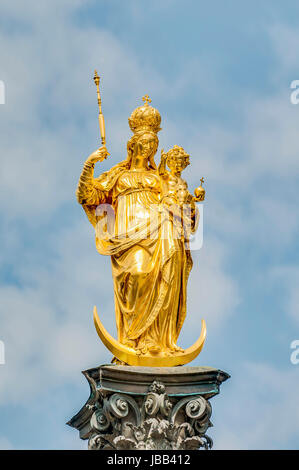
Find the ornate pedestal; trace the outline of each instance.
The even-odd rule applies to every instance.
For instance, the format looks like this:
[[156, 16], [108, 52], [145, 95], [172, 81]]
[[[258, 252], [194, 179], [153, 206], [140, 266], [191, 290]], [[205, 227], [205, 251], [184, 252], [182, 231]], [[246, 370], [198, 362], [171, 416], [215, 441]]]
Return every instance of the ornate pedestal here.
[[83, 372], [90, 384], [91, 394], [86, 404], [67, 424], [79, 430], [81, 439], [88, 439], [88, 449], [121, 450], [140, 449], [163, 450], [186, 450], [203, 448], [208, 449], [212, 447], [212, 439], [205, 433], [212, 424], [210, 420], [212, 410], [209, 399], [220, 392], [220, 384], [230, 377], [226, 372], [208, 367], [172, 367], [168, 368], [121, 366], [110, 364], [87, 370]]

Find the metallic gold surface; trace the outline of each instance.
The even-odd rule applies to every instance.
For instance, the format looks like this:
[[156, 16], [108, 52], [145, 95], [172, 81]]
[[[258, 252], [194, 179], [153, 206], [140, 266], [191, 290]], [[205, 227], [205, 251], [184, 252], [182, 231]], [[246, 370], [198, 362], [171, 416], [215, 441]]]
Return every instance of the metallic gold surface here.
[[201, 185], [197, 188], [196, 188], [194, 192], [195, 196], [194, 200], [197, 202], [202, 202], [205, 198], [205, 190], [202, 186], [202, 185], [204, 182], [204, 178], [201, 178]]
[[[94, 176], [94, 166], [96, 162], [102, 161], [109, 155], [105, 145], [91, 154], [86, 160], [79, 181], [76, 195], [78, 201], [83, 207], [89, 220], [95, 229], [96, 247], [99, 253], [111, 257], [118, 342], [106, 332], [94, 309], [94, 317], [95, 325], [100, 338], [117, 359], [131, 365], [156, 366], [171, 366], [185, 364], [195, 358], [202, 349], [207, 329], [203, 320], [201, 335], [196, 343], [185, 351], [176, 344], [186, 316], [186, 295], [188, 277], [193, 264], [189, 247], [189, 238], [196, 229], [198, 222], [198, 212], [195, 201], [204, 199], [204, 188], [196, 190], [195, 197], [189, 193], [187, 184], [180, 174], [189, 163], [189, 156], [182, 147], [175, 146], [166, 153], [162, 151], [160, 164], [158, 169], [154, 160], [158, 145], [157, 134], [160, 130], [161, 118], [159, 111], [151, 106], [149, 98], [146, 94], [143, 98], [144, 104], [133, 111], [129, 119], [129, 124], [133, 134], [127, 144], [127, 158], [96, 178]], [[95, 80], [98, 88], [100, 79], [95, 75]]]
[[97, 70], [95, 70], [94, 81], [96, 85], [97, 89], [97, 97], [98, 101], [99, 113], [98, 120], [99, 118], [99, 123], [101, 138], [102, 145], [104, 146], [106, 145], [105, 126], [104, 117], [102, 111], [102, 106], [100, 92], [99, 88], [100, 78], [97, 72]]
[[172, 367], [180, 365], [184, 365], [195, 359], [202, 350], [206, 336], [206, 324], [204, 320], [201, 320], [201, 334], [197, 341], [190, 347], [182, 352], [178, 352], [176, 355], [168, 356], [161, 352], [155, 355], [151, 354], [136, 354], [136, 351], [132, 348], [123, 345], [116, 340], [107, 332], [99, 318], [96, 307], [94, 307], [93, 315], [95, 327], [98, 334], [105, 346], [121, 361], [129, 365], [148, 367]]

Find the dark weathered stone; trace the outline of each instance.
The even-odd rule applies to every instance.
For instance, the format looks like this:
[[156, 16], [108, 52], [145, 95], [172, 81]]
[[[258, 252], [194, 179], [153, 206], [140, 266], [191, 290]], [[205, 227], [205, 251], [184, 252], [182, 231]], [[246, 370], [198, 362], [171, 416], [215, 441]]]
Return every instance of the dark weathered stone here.
[[208, 367], [183, 367], [159, 368], [124, 366], [110, 364], [87, 370], [83, 372], [90, 384], [91, 394], [86, 404], [67, 424], [79, 430], [81, 439], [89, 439], [89, 449], [185, 449], [212, 448], [212, 440], [206, 434], [207, 429], [212, 425], [210, 420], [211, 412], [211, 406], [208, 400], [220, 392], [220, 384], [229, 378], [228, 374], [222, 371]]

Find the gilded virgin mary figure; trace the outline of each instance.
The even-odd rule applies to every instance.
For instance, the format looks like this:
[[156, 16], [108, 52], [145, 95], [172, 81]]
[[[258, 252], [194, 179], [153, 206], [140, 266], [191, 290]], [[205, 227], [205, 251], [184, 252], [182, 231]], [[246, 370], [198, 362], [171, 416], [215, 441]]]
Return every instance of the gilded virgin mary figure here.
[[[95, 229], [97, 251], [101, 254], [111, 257], [116, 319], [119, 343], [134, 349], [138, 354], [160, 354], [168, 356], [184, 351], [176, 344], [186, 315], [186, 296], [187, 282], [192, 263], [187, 236], [181, 222], [182, 202], [190, 206], [188, 219], [191, 232], [195, 230], [197, 214], [194, 199], [183, 184], [183, 198], [180, 190], [180, 201], [175, 200], [175, 190], [169, 198], [166, 181], [183, 181], [179, 175], [189, 161], [183, 149], [178, 147], [170, 155], [169, 161], [174, 163], [169, 173], [165, 169], [167, 155], [162, 152], [161, 165], [157, 168], [154, 158], [158, 148], [158, 132], [160, 131], [161, 117], [158, 111], [145, 100], [144, 104], [133, 111], [129, 119], [129, 125], [133, 133], [127, 144], [127, 155], [125, 159], [97, 177], [93, 176], [95, 164], [104, 160], [109, 155], [105, 146], [91, 154], [84, 164], [77, 188], [77, 200], [83, 207], [89, 220]], [[106, 208], [105, 216], [109, 211], [107, 207], [112, 209], [114, 216], [112, 222], [106, 218], [104, 224], [102, 207]]]

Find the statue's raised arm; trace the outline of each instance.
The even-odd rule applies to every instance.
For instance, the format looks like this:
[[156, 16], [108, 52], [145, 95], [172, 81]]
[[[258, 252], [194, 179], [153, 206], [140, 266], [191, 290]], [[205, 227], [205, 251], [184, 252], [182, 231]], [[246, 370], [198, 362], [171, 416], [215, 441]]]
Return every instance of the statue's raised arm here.
[[84, 164], [83, 169], [79, 178], [76, 194], [77, 199], [80, 204], [97, 205], [100, 203], [101, 199], [98, 191], [95, 186], [94, 181], [94, 167], [96, 162], [102, 161], [107, 158], [108, 152], [105, 146], [103, 146], [88, 156]]

